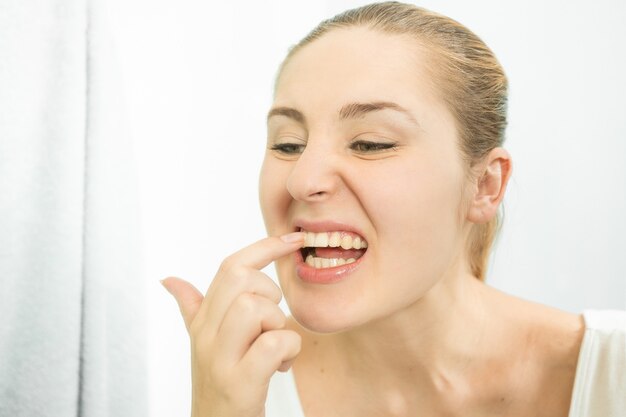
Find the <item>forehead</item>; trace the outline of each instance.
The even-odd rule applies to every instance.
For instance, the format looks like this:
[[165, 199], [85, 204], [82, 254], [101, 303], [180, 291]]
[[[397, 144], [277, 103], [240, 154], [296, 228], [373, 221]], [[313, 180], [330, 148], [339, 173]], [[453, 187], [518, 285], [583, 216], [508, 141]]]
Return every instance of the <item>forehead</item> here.
[[415, 110], [433, 103], [435, 99], [432, 79], [427, 75], [428, 55], [424, 47], [416, 40], [406, 35], [387, 34], [361, 27], [334, 29], [297, 51], [285, 65], [276, 86], [275, 105], [292, 105], [305, 110], [326, 109], [335, 111], [344, 103], [354, 101], [382, 100], [399, 103], [404, 107], [411, 107]]

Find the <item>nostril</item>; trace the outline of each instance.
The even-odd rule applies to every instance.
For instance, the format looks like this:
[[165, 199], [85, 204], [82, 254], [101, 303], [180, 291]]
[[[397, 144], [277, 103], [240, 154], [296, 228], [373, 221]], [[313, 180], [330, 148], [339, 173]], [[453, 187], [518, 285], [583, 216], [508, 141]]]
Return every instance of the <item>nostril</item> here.
[[310, 197], [324, 197], [327, 193], [324, 191], [319, 191], [310, 194]]

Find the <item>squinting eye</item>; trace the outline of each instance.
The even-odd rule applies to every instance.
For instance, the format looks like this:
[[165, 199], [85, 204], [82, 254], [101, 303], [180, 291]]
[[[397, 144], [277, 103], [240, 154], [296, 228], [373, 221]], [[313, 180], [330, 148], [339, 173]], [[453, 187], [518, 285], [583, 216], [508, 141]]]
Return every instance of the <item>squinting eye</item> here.
[[369, 141], [356, 141], [351, 144], [351, 148], [359, 152], [375, 152], [390, 149], [396, 149], [396, 143], [373, 142]]
[[288, 155], [292, 155], [302, 153], [305, 146], [300, 144], [290, 143], [283, 143], [274, 145], [269, 149]]

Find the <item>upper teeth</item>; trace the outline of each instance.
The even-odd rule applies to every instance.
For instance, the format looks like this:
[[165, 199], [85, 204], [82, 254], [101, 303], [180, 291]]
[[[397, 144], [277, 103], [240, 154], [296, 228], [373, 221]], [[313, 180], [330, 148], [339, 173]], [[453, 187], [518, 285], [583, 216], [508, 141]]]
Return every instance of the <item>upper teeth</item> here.
[[348, 232], [332, 231], [334, 232], [324, 232], [318, 233], [310, 232], [306, 232], [305, 242], [304, 247], [341, 247], [344, 249], [360, 249], [367, 248], [367, 242], [358, 235], [351, 234]]

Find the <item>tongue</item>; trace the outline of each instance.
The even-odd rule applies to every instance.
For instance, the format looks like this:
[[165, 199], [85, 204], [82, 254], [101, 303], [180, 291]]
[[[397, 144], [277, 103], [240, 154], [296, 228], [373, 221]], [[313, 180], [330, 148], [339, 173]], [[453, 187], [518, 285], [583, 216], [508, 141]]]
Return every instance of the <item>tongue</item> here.
[[326, 258], [342, 258], [346, 259], [353, 258], [357, 259], [363, 255], [366, 249], [350, 249], [346, 250], [341, 248], [331, 247], [326, 247], [322, 248], [317, 246], [315, 249], [315, 253], [317, 257]]

